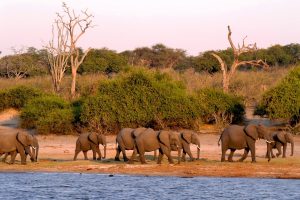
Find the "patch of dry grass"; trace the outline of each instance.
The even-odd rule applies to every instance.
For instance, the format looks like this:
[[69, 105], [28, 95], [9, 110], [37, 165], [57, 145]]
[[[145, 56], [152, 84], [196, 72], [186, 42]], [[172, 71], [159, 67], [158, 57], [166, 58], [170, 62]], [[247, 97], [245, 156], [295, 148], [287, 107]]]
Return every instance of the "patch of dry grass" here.
[[[231, 79], [230, 89], [232, 93], [244, 97], [246, 103], [252, 101], [258, 101], [264, 92], [278, 83], [293, 67], [283, 67], [281, 68], [274, 68], [267, 71], [237, 71], [232, 80]], [[204, 73], [198, 73], [191, 69], [187, 70], [183, 73], [179, 73], [172, 69], [163, 69], [160, 71], [167, 73], [176, 80], [183, 81], [186, 85], [189, 92], [192, 92], [199, 89], [210, 87], [222, 89], [222, 74], [220, 73], [211, 74], [203, 72]], [[53, 92], [51, 80], [51, 76], [44, 76], [42, 77], [37, 77], [19, 80], [11, 79], [6, 79], [0, 78], [0, 89], [8, 88], [21, 85], [25, 85], [35, 87], [49, 93]], [[100, 74], [91, 74], [89, 75], [78, 75], [77, 86], [78, 96], [84, 96], [95, 93], [97, 90], [99, 81], [107, 79], [107, 76]], [[66, 75], [62, 82], [60, 95], [66, 99], [70, 99], [69, 93], [71, 82], [71, 77]]]

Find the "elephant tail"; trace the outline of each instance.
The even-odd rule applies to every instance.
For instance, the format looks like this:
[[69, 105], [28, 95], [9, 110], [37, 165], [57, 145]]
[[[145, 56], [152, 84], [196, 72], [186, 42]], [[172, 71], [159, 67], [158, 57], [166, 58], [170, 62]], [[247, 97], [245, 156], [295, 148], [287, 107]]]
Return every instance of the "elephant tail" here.
[[219, 138], [218, 142], [218, 146], [220, 146], [220, 142], [223, 134], [223, 132], [222, 132]]

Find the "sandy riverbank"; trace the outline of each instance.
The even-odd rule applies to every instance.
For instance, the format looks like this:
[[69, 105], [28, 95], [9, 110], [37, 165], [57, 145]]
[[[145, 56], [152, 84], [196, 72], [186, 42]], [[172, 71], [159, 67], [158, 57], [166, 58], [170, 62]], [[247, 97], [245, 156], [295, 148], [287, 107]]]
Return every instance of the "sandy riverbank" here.
[[[220, 148], [217, 144], [219, 135], [211, 134], [201, 134], [201, 159], [193, 162], [184, 162], [180, 164], [169, 164], [165, 158], [162, 165], [157, 165], [152, 159], [153, 153], [147, 154], [148, 164], [142, 166], [138, 161], [133, 164], [127, 164], [122, 161], [118, 162], [114, 161], [115, 151], [115, 136], [107, 136], [108, 141], [107, 152], [107, 158], [101, 161], [83, 160], [83, 154], [79, 153], [78, 161], [72, 161], [74, 154], [76, 136], [57, 136], [53, 135], [43, 136], [38, 136], [40, 147], [39, 161], [36, 163], [27, 162], [27, 165], [21, 165], [19, 155], [15, 164], [11, 165], [4, 163], [0, 163], [0, 172], [69, 172], [92, 173], [124, 174], [170, 176], [190, 177], [199, 176], [228, 177], [247, 177], [270, 178], [300, 178], [300, 136], [295, 137], [295, 149], [294, 156], [290, 158], [290, 145], [288, 146], [287, 159], [279, 158], [273, 159], [268, 163], [264, 157], [266, 150], [266, 146], [265, 142], [261, 140], [257, 141], [256, 149], [257, 153], [257, 163], [252, 164], [249, 156], [244, 163], [237, 162], [231, 163], [221, 163], [220, 160], [221, 153]], [[3, 122], [0, 126], [0, 132], [4, 131], [13, 132], [18, 130], [13, 127], [3, 126]], [[237, 160], [244, 151], [236, 151], [234, 159]], [[0, 120], [9, 122], [9, 119], [0, 116]], [[193, 154], [196, 155], [196, 147], [192, 145]], [[175, 162], [177, 162], [176, 156], [176, 152], [172, 152]], [[88, 155], [91, 160], [92, 156], [90, 151]], [[130, 150], [127, 155], [130, 155]]]

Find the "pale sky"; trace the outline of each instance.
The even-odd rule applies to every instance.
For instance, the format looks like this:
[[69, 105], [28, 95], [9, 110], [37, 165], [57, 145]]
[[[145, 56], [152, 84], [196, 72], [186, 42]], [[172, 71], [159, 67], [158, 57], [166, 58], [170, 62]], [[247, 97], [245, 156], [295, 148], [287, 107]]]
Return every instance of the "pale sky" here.
[[[117, 51], [132, 50], [137, 47], [150, 46], [161, 43], [173, 48], [180, 48], [186, 50], [188, 54], [193, 55], [208, 50], [226, 49], [229, 45], [227, 39], [227, 25], [231, 26], [235, 43], [242, 42], [243, 37], [247, 35], [247, 43], [257, 42], [258, 47], [265, 48], [275, 44], [300, 43], [300, 0], [65, 0], [66, 3], [77, 11], [88, 9], [95, 16], [94, 21], [95, 27], [88, 30], [81, 40], [79, 45], [85, 49], [89, 47], [98, 48], [106, 47]], [[11, 53], [11, 47], [19, 48], [33, 46], [41, 49], [51, 37], [51, 26], [56, 16], [55, 12], [61, 12], [62, 0], [0, 0], [0, 50], [3, 55]]]

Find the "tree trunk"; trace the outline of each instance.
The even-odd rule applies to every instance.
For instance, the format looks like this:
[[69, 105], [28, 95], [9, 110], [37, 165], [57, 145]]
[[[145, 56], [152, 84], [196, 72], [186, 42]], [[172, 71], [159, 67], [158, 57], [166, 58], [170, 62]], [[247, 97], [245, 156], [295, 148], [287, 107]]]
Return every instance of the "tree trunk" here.
[[77, 74], [76, 69], [72, 68], [72, 76], [71, 91], [71, 96], [74, 97], [76, 93], [76, 80]]
[[222, 82], [223, 86], [223, 91], [226, 93], [230, 92], [229, 91], [229, 78], [227, 73], [225, 73], [227, 72], [223, 73], [223, 78]]

